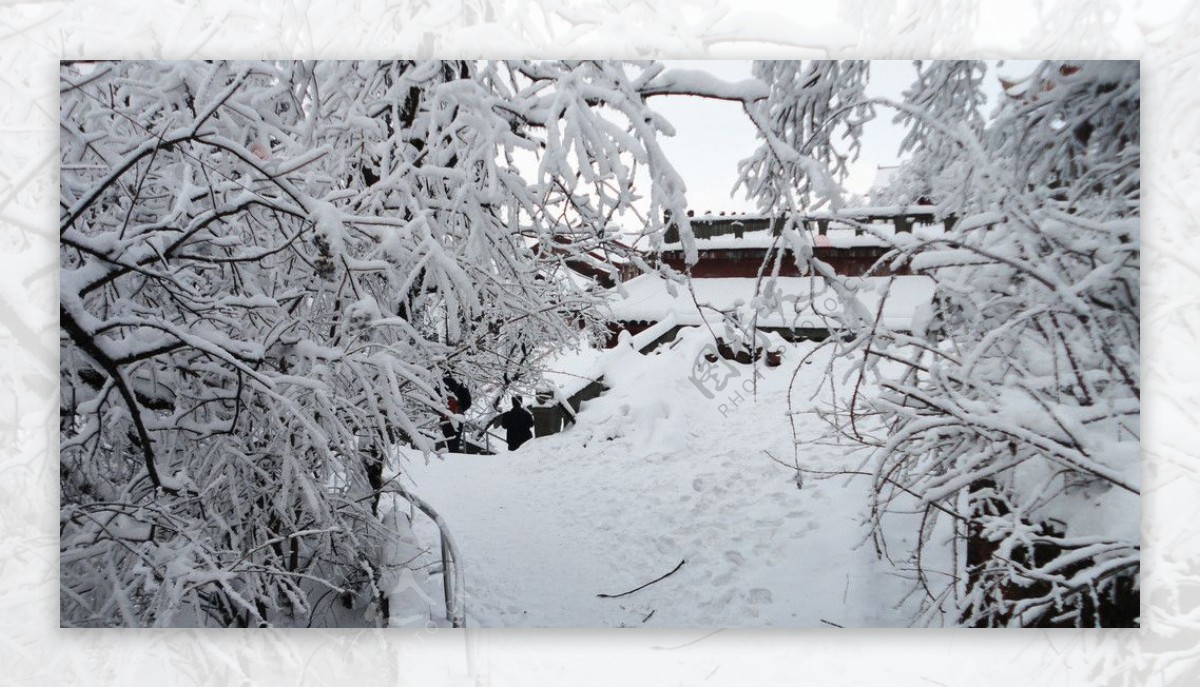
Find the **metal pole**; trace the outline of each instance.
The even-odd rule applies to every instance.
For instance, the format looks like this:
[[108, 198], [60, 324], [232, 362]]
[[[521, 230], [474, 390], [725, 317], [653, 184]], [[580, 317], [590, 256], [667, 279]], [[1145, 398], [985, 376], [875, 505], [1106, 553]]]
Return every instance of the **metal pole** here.
[[447, 619], [453, 628], [466, 628], [465, 611], [460, 605], [460, 596], [466, 597], [461, 573], [457, 566], [457, 550], [446, 524], [433, 508], [419, 498], [398, 486], [393, 486], [393, 490], [411, 503], [433, 520], [439, 529], [443, 572], [443, 586]]
[[443, 572], [443, 584], [447, 618], [453, 628], [463, 627], [459, 618], [452, 580], [455, 563], [446, 536], [442, 533], [440, 538]]

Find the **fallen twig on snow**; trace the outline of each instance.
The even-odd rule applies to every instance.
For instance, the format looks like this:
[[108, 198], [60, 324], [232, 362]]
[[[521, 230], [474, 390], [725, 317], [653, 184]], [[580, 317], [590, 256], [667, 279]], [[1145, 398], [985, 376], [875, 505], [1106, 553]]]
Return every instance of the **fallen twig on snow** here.
[[834, 627], [840, 628], [844, 628], [845, 627], [841, 625], [824, 619], [820, 619], [821, 622]]
[[686, 559], [681, 559], [674, 569], [663, 575], [638, 587], [628, 591], [617, 594], [612, 594], [598, 593], [596, 597], [605, 598], [616, 598], [631, 594], [660, 581], [668, 577], [676, 572], [686, 563]]

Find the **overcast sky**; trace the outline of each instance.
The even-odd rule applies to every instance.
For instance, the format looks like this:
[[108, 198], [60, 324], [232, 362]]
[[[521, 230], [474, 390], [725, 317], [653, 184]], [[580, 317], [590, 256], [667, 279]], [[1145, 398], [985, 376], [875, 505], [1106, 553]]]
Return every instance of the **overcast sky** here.
[[[731, 197], [730, 192], [736, 180], [738, 162], [748, 156], [757, 145], [754, 130], [739, 104], [692, 97], [655, 98], [652, 105], [676, 127], [677, 136], [662, 139], [662, 146], [687, 184], [689, 205], [698, 213], [727, 211], [744, 212], [757, 210], [740, 190], [736, 197]], [[860, 157], [853, 165], [844, 186], [852, 193], [865, 193], [874, 179], [878, 165], [895, 165], [904, 130], [891, 122], [892, 113], [879, 108], [876, 119], [865, 126]], [[900, 99], [903, 91], [912, 83], [915, 73], [912, 61], [872, 61], [867, 94]], [[667, 66], [707, 71], [726, 80], [737, 81], [751, 77], [751, 61], [700, 60], [696, 61], [666, 61]], [[1037, 62], [1009, 61], [1001, 65], [990, 63], [984, 86], [990, 103], [984, 113], [988, 115], [1001, 89], [995, 74], [1026, 75]]]

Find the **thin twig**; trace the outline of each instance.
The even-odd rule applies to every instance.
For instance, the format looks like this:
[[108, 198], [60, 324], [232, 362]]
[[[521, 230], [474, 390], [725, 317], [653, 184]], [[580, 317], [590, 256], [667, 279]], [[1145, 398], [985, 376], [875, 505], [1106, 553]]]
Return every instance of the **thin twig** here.
[[686, 559], [681, 559], [681, 561], [669, 572], [651, 581], [631, 590], [617, 594], [611, 594], [599, 593], [595, 596], [602, 598], [616, 598], [631, 594], [660, 581], [670, 576], [676, 572], [686, 563]]
[[839, 628], [843, 628], [845, 627], [841, 625], [824, 619], [820, 619], [821, 622], [830, 626], [836, 627]]

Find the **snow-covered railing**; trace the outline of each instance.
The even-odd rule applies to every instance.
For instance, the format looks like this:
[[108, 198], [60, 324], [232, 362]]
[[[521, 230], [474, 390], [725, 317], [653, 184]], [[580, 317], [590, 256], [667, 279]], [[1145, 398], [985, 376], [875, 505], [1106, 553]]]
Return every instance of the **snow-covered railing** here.
[[678, 313], [672, 310], [659, 322], [632, 336], [631, 341], [634, 349], [642, 353], [659, 338], [666, 334], [673, 328], [678, 325]]
[[450, 535], [448, 526], [438, 513], [428, 503], [399, 486], [393, 486], [394, 491], [400, 496], [408, 501], [432, 520], [439, 529], [440, 539], [440, 550], [443, 580], [443, 589], [447, 620], [453, 628], [466, 628], [465, 600], [465, 588], [460, 563], [461, 559], [456, 546]]
[[[607, 351], [592, 365], [590, 369], [575, 376], [570, 380], [558, 386], [556, 395], [560, 403], [563, 403], [593, 383], [599, 381], [603, 376], [609, 364], [615, 357], [620, 355], [619, 349], [612, 349]], [[678, 315], [672, 310], [659, 322], [631, 336], [629, 340], [635, 350], [641, 352], [657, 339], [667, 333], [678, 324]]]
[[602, 381], [611, 365], [631, 350], [643, 353], [659, 339], [678, 326], [678, 315], [671, 311], [661, 321], [634, 335], [626, 337], [616, 348], [606, 351], [586, 369], [578, 372], [571, 379], [554, 388], [554, 397], [529, 408], [534, 417], [535, 431], [539, 437], [556, 433], [574, 422], [575, 415], [584, 402], [599, 396], [607, 389]]

